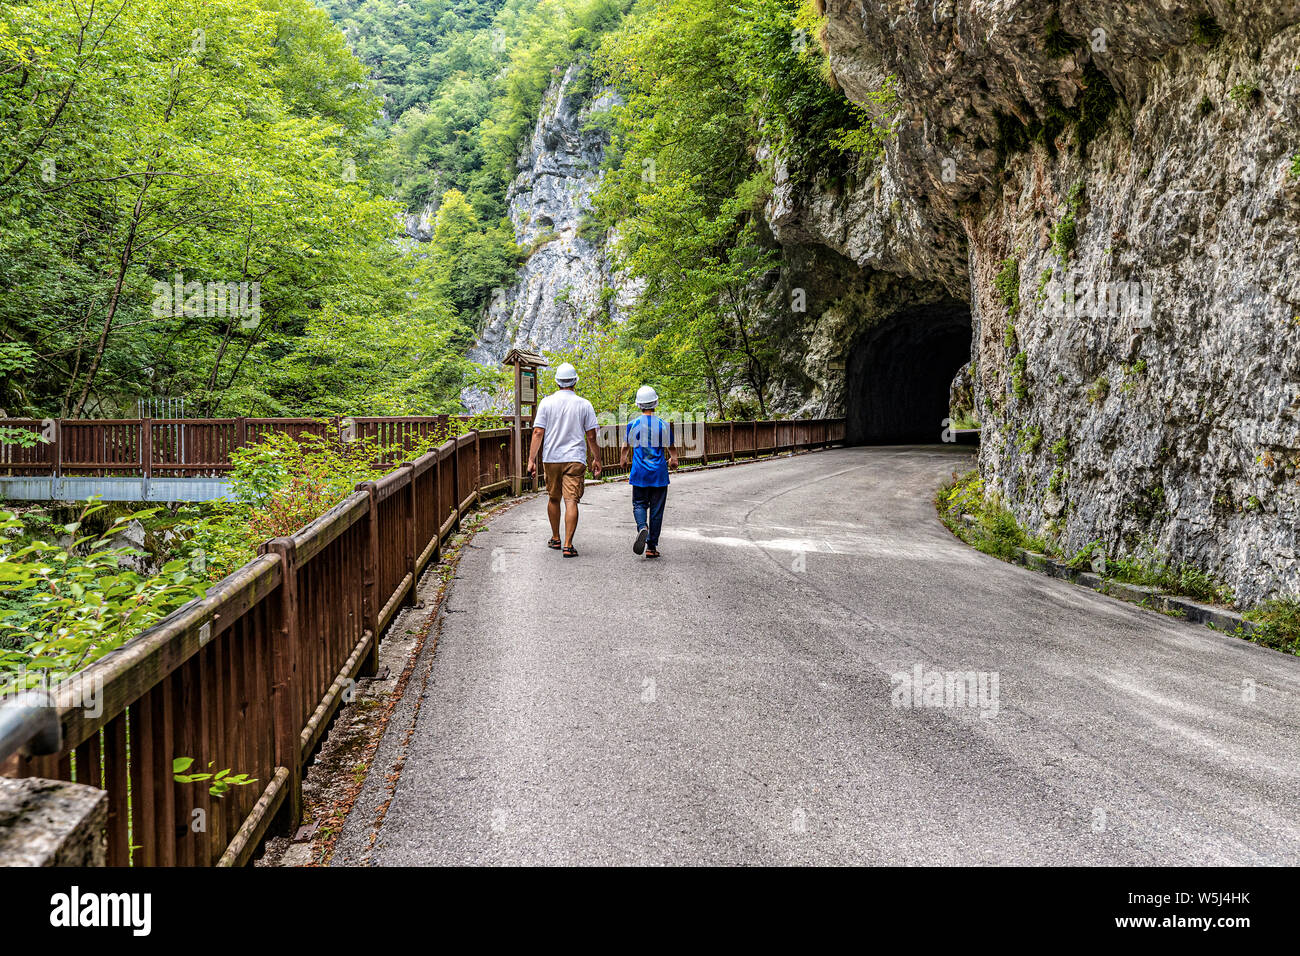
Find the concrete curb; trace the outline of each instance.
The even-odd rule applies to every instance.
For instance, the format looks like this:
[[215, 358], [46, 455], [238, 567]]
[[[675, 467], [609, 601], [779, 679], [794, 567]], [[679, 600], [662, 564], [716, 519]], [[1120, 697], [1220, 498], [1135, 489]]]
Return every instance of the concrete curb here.
[[[1181, 617], [1192, 623], [1198, 623], [1219, 631], [1230, 633], [1239, 631], [1248, 636], [1256, 630], [1256, 625], [1237, 612], [1224, 608], [1199, 602], [1185, 596], [1169, 594], [1156, 588], [1119, 581], [1088, 571], [1075, 570], [1066, 563], [1047, 555], [1018, 548], [1013, 562], [1025, 567], [1148, 609], [1172, 616]], [[971, 515], [962, 515], [962, 522], [969, 528], [978, 528], [979, 522]]]

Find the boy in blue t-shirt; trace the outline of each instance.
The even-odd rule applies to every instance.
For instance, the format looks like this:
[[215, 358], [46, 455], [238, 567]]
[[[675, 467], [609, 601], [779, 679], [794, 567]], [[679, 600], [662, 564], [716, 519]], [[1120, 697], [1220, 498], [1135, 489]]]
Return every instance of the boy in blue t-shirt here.
[[627, 424], [626, 440], [621, 457], [622, 466], [627, 467], [630, 454], [631, 464], [629, 479], [633, 494], [633, 510], [638, 530], [633, 546], [634, 553], [657, 559], [660, 555], [657, 549], [669, 481], [669, 468], [677, 469], [678, 461], [673, 449], [673, 430], [671, 425], [653, 414], [658, 402], [657, 392], [650, 386], [641, 386], [635, 399], [642, 415]]

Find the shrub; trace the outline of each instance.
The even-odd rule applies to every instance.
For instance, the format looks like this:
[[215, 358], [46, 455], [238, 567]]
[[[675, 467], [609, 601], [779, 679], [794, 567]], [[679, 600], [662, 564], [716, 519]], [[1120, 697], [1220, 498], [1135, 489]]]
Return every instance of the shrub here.
[[[76, 537], [86, 519], [104, 507], [94, 502], [83, 510], [78, 520], [60, 528], [74, 539], [66, 546], [36, 540], [0, 557], [0, 590], [8, 600], [0, 615], [0, 629], [16, 639], [0, 655], [0, 672], [11, 690], [34, 686], [44, 681], [54, 684], [120, 646], [179, 607], [205, 594], [204, 584], [180, 558], [164, 565], [160, 573], [149, 578], [122, 565], [142, 554], [134, 548], [116, 545], [114, 540], [132, 520], [148, 518], [157, 508], [119, 517], [103, 535]], [[9, 511], [0, 511], [0, 532], [11, 534], [22, 527], [21, 521]]]
[[1064, 262], [1077, 245], [1077, 216], [1081, 211], [1086, 197], [1084, 185], [1081, 180], [1073, 186], [1066, 197], [1064, 216], [1052, 229], [1052, 246], [1056, 255]]
[[1300, 598], [1289, 597], [1268, 600], [1261, 607], [1247, 613], [1246, 617], [1255, 624], [1255, 631], [1248, 637], [1256, 643], [1292, 654], [1300, 655]]
[[1002, 261], [1000, 270], [994, 280], [994, 288], [1002, 302], [1009, 312], [1013, 314], [1019, 309], [1019, 260], [1013, 256]]

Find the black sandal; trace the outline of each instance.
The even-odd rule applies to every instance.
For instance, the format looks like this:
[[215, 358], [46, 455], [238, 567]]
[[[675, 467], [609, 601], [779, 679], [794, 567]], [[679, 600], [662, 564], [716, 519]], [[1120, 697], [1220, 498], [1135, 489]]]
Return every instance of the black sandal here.
[[548, 541], [547, 546], [551, 549], [560, 550], [562, 546], [561, 540], [557, 537], [553, 537]]
[[577, 557], [579, 552], [571, 545], [563, 548], [563, 554], [564, 558]]

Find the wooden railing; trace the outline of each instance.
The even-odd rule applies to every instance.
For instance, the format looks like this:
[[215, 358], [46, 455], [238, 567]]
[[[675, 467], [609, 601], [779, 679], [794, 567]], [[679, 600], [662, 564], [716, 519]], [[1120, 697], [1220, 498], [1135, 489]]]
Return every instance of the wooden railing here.
[[470, 423], [469, 416], [439, 416], [298, 418], [147, 419], [0, 419], [1, 426], [30, 432], [41, 438], [32, 447], [0, 446], [0, 475], [19, 477], [216, 477], [231, 469], [231, 452], [256, 442], [269, 432], [296, 436], [311, 434], [341, 442], [376, 440], [381, 446], [411, 448], [416, 441], [443, 433], [454, 423]]
[[[675, 448], [680, 463], [688, 466], [819, 448], [844, 442], [845, 424], [843, 419], [807, 420], [732, 422], [674, 422]], [[624, 472], [619, 463], [625, 442], [625, 424], [601, 426], [598, 431], [602, 465], [608, 475]]]
[[[402, 606], [413, 601], [421, 572], [439, 558], [443, 545], [477, 501], [512, 488], [513, 428], [469, 432], [376, 480], [364, 482], [348, 498], [295, 534], [267, 541], [258, 557], [210, 588], [206, 595], [59, 685], [53, 695], [63, 739], [59, 751], [49, 756], [0, 755], [0, 773], [80, 781], [108, 792], [108, 862], [112, 865], [239, 865], [248, 861], [276, 817], [293, 826], [301, 817], [301, 776], [354, 680], [376, 672], [379, 639]], [[698, 446], [678, 450], [687, 465], [827, 446], [843, 440], [843, 420], [704, 424]], [[231, 787], [220, 799], [209, 794], [207, 782], [175, 782], [173, 761], [192, 757], [190, 772], [230, 771], [257, 779], [256, 785]], [[621, 449], [623, 425], [602, 428], [601, 458], [615, 471]]]
[[[362, 483], [351, 496], [292, 536], [272, 539], [254, 560], [210, 588], [207, 594], [60, 685], [54, 696], [63, 735], [62, 751], [50, 757], [13, 757], [8, 774], [74, 780], [106, 789], [109, 797], [108, 860], [113, 865], [235, 865], [247, 862], [277, 812], [299, 820], [302, 773], [354, 679], [375, 672], [379, 637], [402, 605], [412, 602], [420, 575], [478, 499], [510, 488], [512, 428], [466, 433], [377, 480]], [[256, 778], [256, 785], [233, 787], [219, 799], [209, 795], [207, 783], [175, 783], [173, 760], [193, 757], [191, 772], [231, 771]]]

